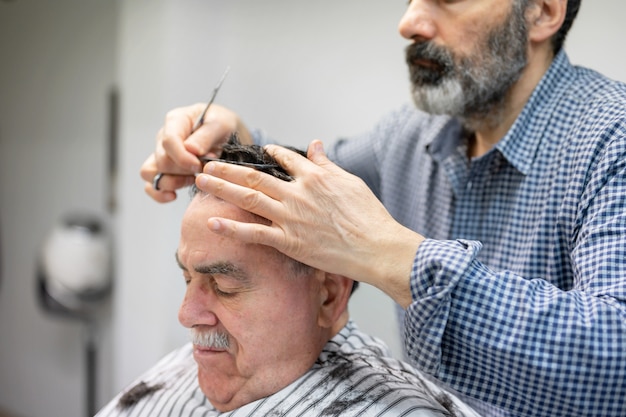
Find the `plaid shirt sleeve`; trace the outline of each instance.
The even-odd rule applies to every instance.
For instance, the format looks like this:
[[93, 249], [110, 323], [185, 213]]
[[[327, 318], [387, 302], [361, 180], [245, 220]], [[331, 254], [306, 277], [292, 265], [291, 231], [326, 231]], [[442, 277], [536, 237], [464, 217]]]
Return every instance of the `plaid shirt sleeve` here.
[[[407, 352], [416, 365], [469, 396], [510, 412], [503, 415], [546, 416], [617, 416], [624, 415], [626, 384], [626, 330], [624, 312], [617, 299], [609, 295], [597, 296], [580, 288], [565, 292], [540, 279], [528, 280], [508, 272], [494, 273], [475, 259], [481, 245], [477, 242], [428, 240], [421, 246], [413, 271], [411, 290], [416, 301], [407, 309], [405, 330]], [[615, 280], [600, 276], [595, 279], [599, 292], [611, 291], [604, 283]], [[622, 258], [626, 258], [622, 244]]]

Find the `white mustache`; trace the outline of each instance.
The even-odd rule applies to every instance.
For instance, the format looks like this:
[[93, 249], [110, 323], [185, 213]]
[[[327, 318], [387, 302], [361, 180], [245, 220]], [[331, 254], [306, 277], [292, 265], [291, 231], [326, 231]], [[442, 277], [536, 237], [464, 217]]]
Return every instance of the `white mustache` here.
[[202, 347], [207, 348], [224, 349], [228, 349], [230, 345], [229, 337], [227, 333], [222, 332], [205, 330], [201, 330], [196, 328], [190, 328], [190, 337], [193, 344]]

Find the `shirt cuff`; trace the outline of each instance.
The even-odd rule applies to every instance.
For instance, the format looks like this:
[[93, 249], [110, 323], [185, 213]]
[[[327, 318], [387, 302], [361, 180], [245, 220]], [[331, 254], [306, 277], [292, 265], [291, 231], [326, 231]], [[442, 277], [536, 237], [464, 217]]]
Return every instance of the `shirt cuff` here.
[[442, 241], [428, 239], [421, 243], [415, 257], [411, 274], [410, 284], [413, 301], [406, 311], [405, 318], [405, 342], [408, 356], [412, 359], [419, 368], [432, 375], [437, 375], [441, 361], [441, 346], [444, 333], [452, 305], [452, 292], [460, 280], [466, 275], [482, 245], [476, 241], [457, 240], [453, 241]]
[[440, 293], [447, 293], [459, 280], [467, 270], [482, 247], [481, 242], [464, 240], [445, 241], [426, 239], [420, 246], [415, 257], [411, 273], [411, 290], [413, 301], [417, 301], [424, 298], [435, 296]]

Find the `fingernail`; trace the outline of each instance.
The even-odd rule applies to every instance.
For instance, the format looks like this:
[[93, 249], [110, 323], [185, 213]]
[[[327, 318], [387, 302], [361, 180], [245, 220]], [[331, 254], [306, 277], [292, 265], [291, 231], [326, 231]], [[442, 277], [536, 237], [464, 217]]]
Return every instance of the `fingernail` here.
[[210, 174], [212, 174], [213, 173], [215, 164], [208, 162], [204, 167], [204, 172]]
[[196, 178], [196, 185], [200, 188], [201, 188], [205, 187], [208, 183], [208, 175], [204, 174], [199, 174]]
[[315, 153], [318, 153], [323, 152], [323, 146], [322, 142], [318, 141], [315, 141], [313, 144], [313, 149]]
[[219, 231], [221, 225], [219, 221], [214, 219], [209, 219], [208, 222], [209, 229], [213, 231]]

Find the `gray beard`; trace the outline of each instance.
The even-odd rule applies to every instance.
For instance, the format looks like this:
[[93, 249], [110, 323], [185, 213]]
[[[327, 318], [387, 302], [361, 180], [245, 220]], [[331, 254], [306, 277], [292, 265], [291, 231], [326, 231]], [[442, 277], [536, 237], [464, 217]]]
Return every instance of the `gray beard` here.
[[490, 69], [499, 67], [503, 69], [500, 72], [488, 69], [480, 70], [470, 76], [461, 77], [457, 76], [446, 76], [434, 85], [419, 85], [413, 84], [412, 89], [413, 101], [417, 108], [431, 114], [444, 114], [459, 118], [466, 128], [474, 131], [486, 127], [495, 127], [502, 121], [505, 101], [512, 86], [519, 78], [526, 64], [525, 59], [505, 62], [500, 65], [491, 63]]
[[526, 47], [528, 36], [522, 11], [514, 9], [506, 22], [489, 34], [484, 45], [477, 49], [483, 53], [476, 59], [462, 59], [455, 64], [451, 52], [431, 45], [424, 48], [415, 47], [412, 54], [410, 46], [407, 50], [407, 59], [410, 65], [416, 55], [435, 60], [439, 65], [440, 75], [436, 76], [433, 72], [412, 67], [412, 97], [417, 108], [431, 114], [444, 114], [459, 118], [467, 129], [475, 131], [481, 128], [497, 126], [503, 119], [505, 102], [512, 87], [519, 78], [527, 64]]
[[435, 86], [431, 85], [419, 86], [414, 84], [412, 87], [412, 95], [414, 103], [417, 108], [431, 114], [437, 114], [460, 115], [464, 113], [465, 109], [465, 99], [462, 86], [459, 80], [455, 78], [447, 78]]

